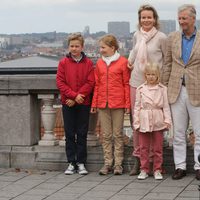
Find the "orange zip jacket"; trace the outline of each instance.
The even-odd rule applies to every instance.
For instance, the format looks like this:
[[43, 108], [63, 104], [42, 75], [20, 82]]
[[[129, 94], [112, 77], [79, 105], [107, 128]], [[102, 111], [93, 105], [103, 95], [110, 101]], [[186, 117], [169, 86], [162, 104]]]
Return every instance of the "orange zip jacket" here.
[[95, 108], [105, 108], [108, 103], [108, 108], [130, 108], [130, 88], [129, 83], [130, 75], [130, 71], [127, 67], [127, 63], [128, 63], [127, 59], [124, 57], [120, 56], [119, 60], [113, 61], [108, 67], [106, 64], [101, 58], [97, 61], [95, 72], [95, 85], [94, 94], [92, 102], [92, 107]]

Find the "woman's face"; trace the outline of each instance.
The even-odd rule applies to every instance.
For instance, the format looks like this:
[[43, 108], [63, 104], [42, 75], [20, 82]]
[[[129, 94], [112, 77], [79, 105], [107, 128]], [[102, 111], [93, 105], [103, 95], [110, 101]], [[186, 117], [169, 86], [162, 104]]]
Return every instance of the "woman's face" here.
[[140, 23], [140, 24], [143, 30], [147, 32], [151, 30], [155, 24], [155, 19], [153, 15], [153, 11], [149, 10], [144, 10], [141, 12]]
[[113, 55], [114, 55], [115, 51], [115, 48], [113, 47], [111, 47], [105, 44], [104, 42], [100, 41], [99, 46], [100, 49], [99, 50], [101, 55], [105, 57], [109, 57]]

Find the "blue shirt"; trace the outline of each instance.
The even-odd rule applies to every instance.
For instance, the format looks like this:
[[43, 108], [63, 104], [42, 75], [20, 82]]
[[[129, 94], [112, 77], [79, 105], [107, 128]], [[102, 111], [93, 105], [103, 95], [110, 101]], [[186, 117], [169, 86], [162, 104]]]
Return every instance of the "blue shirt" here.
[[185, 65], [188, 63], [192, 49], [196, 34], [196, 28], [195, 31], [193, 33], [190, 37], [191, 38], [186, 37], [186, 36], [183, 32], [182, 35], [182, 56], [181, 56], [183, 61]]

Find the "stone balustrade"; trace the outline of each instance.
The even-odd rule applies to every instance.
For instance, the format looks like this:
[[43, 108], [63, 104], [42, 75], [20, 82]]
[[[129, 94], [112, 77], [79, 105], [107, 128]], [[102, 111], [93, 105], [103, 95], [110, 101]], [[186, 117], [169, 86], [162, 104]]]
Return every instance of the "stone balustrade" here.
[[[54, 105], [59, 93], [56, 87], [55, 78], [55, 74], [40, 74], [36, 75], [0, 75], [0, 114], [1, 118], [0, 123], [0, 133], [1, 137], [0, 144], [0, 167], [11, 167], [32, 168], [58, 170], [62, 170], [66, 167], [65, 144], [65, 139], [64, 137], [58, 141], [53, 131], [55, 123], [55, 110]], [[91, 114], [90, 119], [90, 125], [88, 135], [88, 164], [89, 170], [98, 170], [103, 163], [103, 158], [102, 149], [96, 134], [93, 133], [98, 119], [96, 115]], [[125, 159], [124, 163], [125, 169], [129, 170], [133, 163], [132, 152], [132, 142], [129, 138], [131, 135], [131, 131], [128, 114], [125, 116], [124, 131], [126, 138]], [[167, 161], [165, 162], [167, 167], [173, 166], [172, 147], [167, 147], [164, 153], [164, 157]], [[41, 118], [44, 126], [44, 134], [41, 138]], [[193, 161], [190, 161], [190, 165], [192, 166]], [[167, 134], [166, 140], [168, 140], [168, 136]], [[171, 135], [170, 135], [170, 142], [172, 137]], [[192, 151], [188, 152], [192, 155]]]

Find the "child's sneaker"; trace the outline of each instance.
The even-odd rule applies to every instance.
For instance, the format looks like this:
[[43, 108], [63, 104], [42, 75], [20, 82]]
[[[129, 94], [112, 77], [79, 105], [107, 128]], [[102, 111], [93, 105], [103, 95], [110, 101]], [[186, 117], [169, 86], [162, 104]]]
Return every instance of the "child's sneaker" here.
[[162, 180], [163, 178], [163, 177], [160, 171], [158, 170], [157, 169], [154, 173], [154, 176], [155, 180]]
[[99, 174], [100, 175], [106, 175], [112, 172], [112, 170], [111, 166], [105, 165], [100, 169]]
[[148, 175], [143, 169], [138, 176], [137, 178], [140, 180], [145, 180], [148, 176]]
[[122, 175], [123, 171], [123, 170], [122, 166], [118, 165], [114, 167], [114, 175]]
[[64, 171], [65, 175], [71, 175], [75, 173], [75, 166], [71, 163], [69, 163], [68, 167], [65, 171], [65, 173]]
[[77, 165], [78, 169], [78, 173], [81, 175], [87, 175], [88, 173], [88, 172], [85, 167], [84, 164], [80, 163], [78, 164]]

